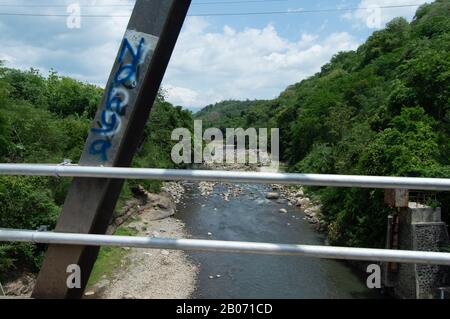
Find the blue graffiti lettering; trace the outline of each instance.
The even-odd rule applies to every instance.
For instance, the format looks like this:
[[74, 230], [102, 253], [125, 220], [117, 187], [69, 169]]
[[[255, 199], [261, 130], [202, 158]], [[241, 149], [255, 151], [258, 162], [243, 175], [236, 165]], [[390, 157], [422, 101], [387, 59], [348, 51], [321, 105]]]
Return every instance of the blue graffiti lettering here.
[[[103, 161], [108, 161], [108, 151], [112, 145], [111, 140], [120, 128], [120, 117], [125, 115], [129, 97], [127, 90], [134, 89], [137, 85], [139, 80], [138, 78], [139, 66], [143, 61], [143, 56], [145, 41], [142, 37], [135, 51], [130, 42], [125, 37], [118, 57], [119, 67], [113, 78], [113, 82], [108, 89], [105, 108], [102, 112], [99, 127], [90, 129], [92, 133], [105, 136], [105, 139], [98, 139], [93, 142], [90, 147], [90, 153], [93, 155], [99, 155]], [[131, 57], [131, 62], [124, 64], [126, 56]]]
[[110, 87], [107, 100], [106, 109], [110, 111], [113, 111], [120, 115], [124, 115], [125, 113], [125, 109], [126, 105], [123, 101], [121, 97], [116, 93], [114, 93], [114, 87]]
[[[102, 111], [101, 120], [101, 128], [93, 128], [91, 131], [95, 133], [105, 134], [113, 132], [117, 129], [118, 123], [118, 119], [116, 113], [115, 113], [108, 111], [104, 110]], [[108, 121], [108, 116], [109, 114], [110, 121]]]
[[100, 155], [103, 161], [107, 161], [108, 158], [107, 153], [108, 149], [111, 148], [112, 145], [110, 141], [106, 139], [105, 140], [101, 139], [97, 140], [96, 140], [91, 144], [90, 149], [90, 154], [95, 155]]
[[129, 39], [124, 39], [124, 42], [121, 50], [119, 56], [119, 63], [123, 63], [125, 55], [128, 49], [132, 56], [132, 65], [136, 65], [140, 63], [143, 49], [145, 42], [144, 38], [141, 38], [140, 42], [137, 49], [137, 52], [135, 53], [132, 46], [128, 40]]

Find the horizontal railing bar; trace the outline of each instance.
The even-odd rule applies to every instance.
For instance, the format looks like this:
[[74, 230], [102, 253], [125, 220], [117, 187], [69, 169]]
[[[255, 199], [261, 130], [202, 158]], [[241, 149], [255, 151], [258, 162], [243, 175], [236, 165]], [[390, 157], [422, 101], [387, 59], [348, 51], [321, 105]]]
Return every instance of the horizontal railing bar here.
[[401, 188], [415, 190], [450, 191], [450, 179], [442, 178], [389, 177], [375, 176], [340, 175], [310, 174], [298, 174], [259, 172], [224, 171], [208, 170], [186, 170], [164, 169], [136, 168], [102, 167], [94, 167], [70, 165], [21, 164], [0, 164], [0, 175], [28, 175], [43, 176], [76, 177], [114, 178], [125, 179], [147, 179], [172, 181], [176, 180], [205, 181], [270, 184], [291, 184], [317, 186], [350, 187], [394, 189]]
[[81, 245], [92, 246], [111, 246], [145, 248], [177, 250], [200, 251], [223, 253], [239, 253], [273, 255], [288, 255], [318, 258], [352, 260], [424, 264], [450, 265], [450, 253], [417, 251], [395, 250], [360, 248], [303, 245], [247, 242], [189, 239], [181, 239], [159, 238], [103, 235], [67, 233], [44, 232], [8, 229], [0, 229], [0, 241], [15, 242], [29, 242], [45, 244]]

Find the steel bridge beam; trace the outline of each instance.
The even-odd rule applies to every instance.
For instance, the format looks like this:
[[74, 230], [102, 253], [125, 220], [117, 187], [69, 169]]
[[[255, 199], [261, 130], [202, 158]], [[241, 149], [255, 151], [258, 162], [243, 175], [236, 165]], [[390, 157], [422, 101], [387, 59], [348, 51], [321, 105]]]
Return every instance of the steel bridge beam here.
[[[101, 105], [97, 113], [80, 160], [80, 166], [113, 166], [126, 167], [130, 166], [134, 155], [143, 137], [143, 131], [159, 89], [161, 82], [190, 4], [191, 0], [137, 0], [105, 90]], [[104, 179], [92, 177], [77, 177], [72, 182], [56, 227], [56, 232], [105, 234], [123, 184], [123, 179]], [[81, 298], [98, 254], [98, 247], [49, 245], [32, 297], [37, 298]], [[74, 263], [81, 267], [82, 283], [81, 288], [69, 289], [66, 284], [67, 275], [66, 268]]]

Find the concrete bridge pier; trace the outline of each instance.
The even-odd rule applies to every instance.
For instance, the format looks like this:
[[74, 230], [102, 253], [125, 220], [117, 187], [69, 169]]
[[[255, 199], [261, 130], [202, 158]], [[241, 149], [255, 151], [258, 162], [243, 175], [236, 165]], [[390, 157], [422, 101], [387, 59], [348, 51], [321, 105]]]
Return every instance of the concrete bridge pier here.
[[[408, 194], [396, 192], [393, 197], [388, 195], [386, 202], [396, 209], [396, 213], [388, 219], [388, 248], [406, 250], [429, 251], [439, 251], [444, 246], [449, 245], [450, 241], [447, 226], [441, 219], [441, 211], [440, 207], [434, 208], [415, 202], [409, 202]], [[417, 299], [433, 299], [450, 298], [447, 286], [450, 286], [450, 267], [446, 266], [432, 265], [404, 264], [385, 264], [383, 268], [384, 274], [383, 279], [385, 287], [389, 287], [395, 296], [400, 298]], [[394, 199], [397, 194], [397, 201]], [[399, 201], [399, 197], [404, 199]]]

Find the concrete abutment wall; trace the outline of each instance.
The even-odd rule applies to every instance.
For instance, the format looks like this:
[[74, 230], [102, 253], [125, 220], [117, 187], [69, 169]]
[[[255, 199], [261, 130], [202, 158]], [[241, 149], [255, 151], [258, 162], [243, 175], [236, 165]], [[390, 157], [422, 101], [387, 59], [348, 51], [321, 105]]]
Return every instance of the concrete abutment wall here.
[[[428, 207], [414, 203], [409, 203], [409, 207], [400, 209], [399, 218], [399, 249], [404, 250], [431, 251], [440, 251], [441, 247], [450, 243], [446, 224], [441, 219], [441, 209]], [[389, 271], [385, 285], [391, 287], [395, 296], [400, 298], [417, 299], [422, 299], [441, 298], [439, 288], [450, 285], [449, 279], [450, 267], [446, 266], [432, 265], [402, 264], [398, 264], [397, 271]], [[390, 267], [385, 267], [385, 272]]]

